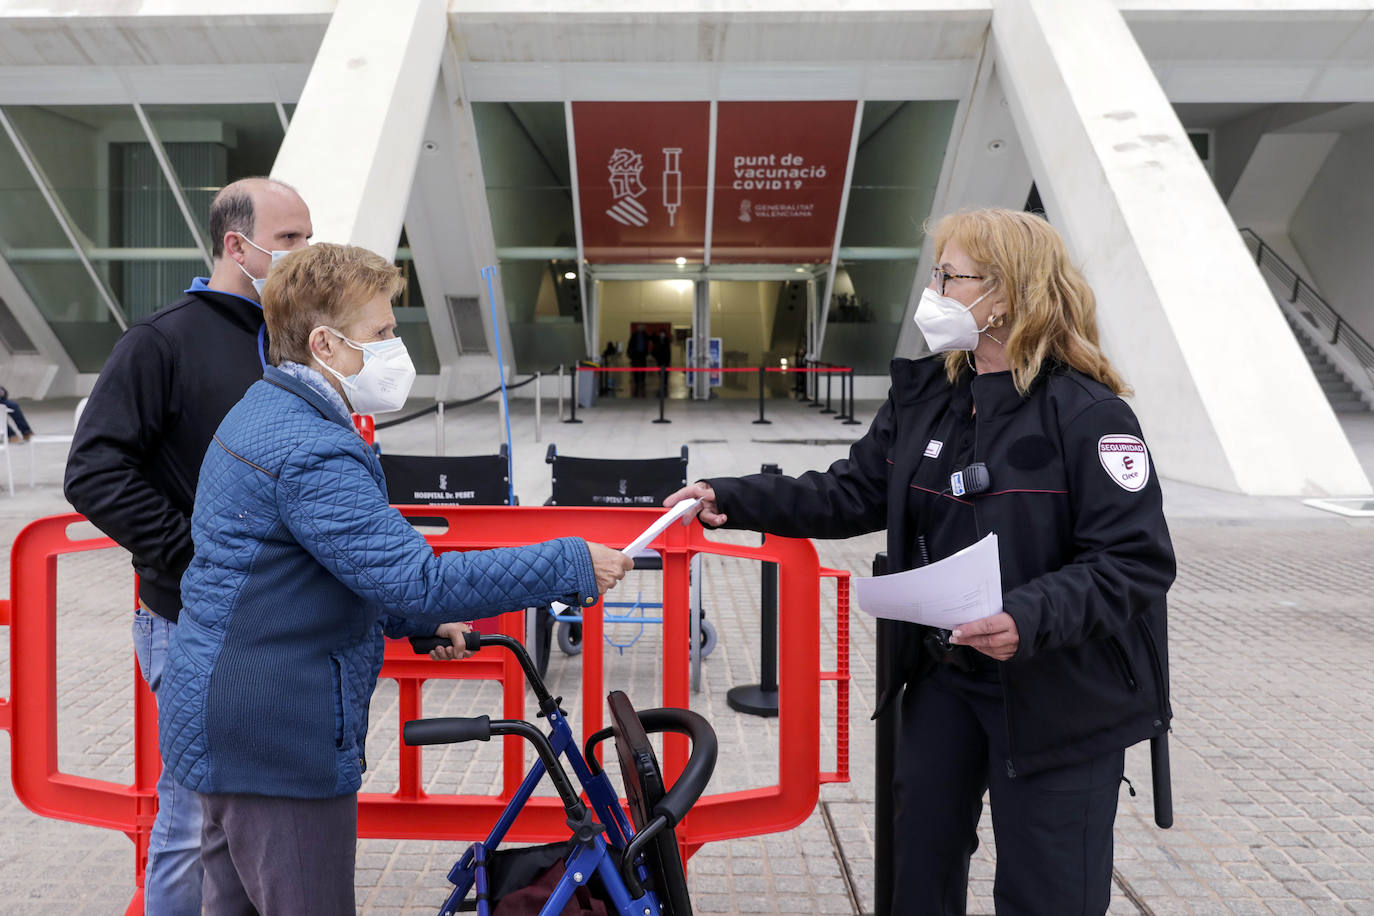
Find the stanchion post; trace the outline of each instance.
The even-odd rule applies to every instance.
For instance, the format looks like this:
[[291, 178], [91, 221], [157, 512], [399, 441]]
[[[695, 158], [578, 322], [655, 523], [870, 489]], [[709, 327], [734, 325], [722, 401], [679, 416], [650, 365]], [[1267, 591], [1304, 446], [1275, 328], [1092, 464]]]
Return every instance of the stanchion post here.
[[753, 425], [770, 425], [771, 421], [765, 419], [765, 391], [766, 371], [765, 367], [760, 366], [758, 370], [758, 383], [759, 387], [758, 402], [759, 416], [757, 420], [753, 421]]
[[563, 401], [565, 375], [564, 368], [564, 364], [560, 363], [558, 370], [557, 401], [558, 413], [558, 418], [559, 422], [563, 422], [564, 418]]
[[667, 383], [667, 372], [664, 366], [658, 366], [659, 382], [659, 417], [651, 422], [658, 424], [672, 423], [672, 421], [665, 418], [664, 414], [665, 406]]
[[[760, 684], [735, 686], [727, 691], [727, 704], [737, 712], [763, 717], [777, 717], [779, 696], [777, 675], [778, 653], [778, 568], [776, 563], [764, 562], [761, 566], [760, 655]], [[766, 474], [782, 474], [780, 466], [775, 464], [763, 464], [760, 472]]]
[[541, 442], [542, 418], [541, 410], [542, 406], [542, 372], [536, 370], [535, 377], [534, 412], [535, 420], [535, 442]]
[[855, 402], [854, 385], [854, 369], [850, 365], [847, 372], [849, 394], [848, 401], [848, 412], [846, 417], [844, 418], [843, 425], [859, 425], [861, 421], [857, 421], [854, 416], [854, 406]]
[[[810, 402], [807, 406], [814, 408], [819, 408], [822, 406], [819, 398], [819, 374], [815, 371], [811, 371], [807, 373], [811, 377], [810, 384], [812, 393]], [[810, 370], [818, 370], [821, 364], [819, 360], [812, 360], [807, 361], [807, 368]]]
[[[894, 829], [891, 795], [894, 778], [897, 729], [896, 703], [888, 702], [887, 707], [877, 718], [875, 725], [875, 771], [874, 916], [891, 916], [893, 884], [893, 837]], [[877, 627], [876, 672], [875, 695], [882, 700], [895, 686], [895, 622], [879, 618]], [[872, 570], [874, 577], [888, 573], [887, 553], [881, 551], [874, 556]]]
[[442, 457], [445, 453], [445, 406], [443, 401], [439, 400], [436, 404], [436, 445], [435, 454]]
[[834, 372], [834, 367], [827, 363], [825, 376], [826, 378], [826, 390], [825, 405], [821, 412], [823, 414], [833, 414], [837, 412], [831, 406], [831, 382]]
[[573, 368], [572, 377], [572, 388], [570, 400], [570, 418], [563, 422], [574, 424], [583, 422], [576, 417], [578, 396], [579, 392], [578, 390], [581, 368], [579, 364], [575, 364]]

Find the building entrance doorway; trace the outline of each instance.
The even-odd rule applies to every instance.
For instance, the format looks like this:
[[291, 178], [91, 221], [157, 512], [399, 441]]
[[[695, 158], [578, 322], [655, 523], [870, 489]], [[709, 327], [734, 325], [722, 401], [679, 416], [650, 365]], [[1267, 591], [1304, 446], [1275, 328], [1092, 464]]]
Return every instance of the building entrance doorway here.
[[[690, 278], [674, 275], [656, 277], [637, 265], [635, 278], [614, 278], [615, 268], [599, 268], [592, 280], [598, 351], [603, 365], [611, 367], [667, 367], [667, 397], [682, 399], [692, 397], [757, 398], [759, 391], [758, 371], [710, 373], [694, 393], [694, 383], [683, 370], [701, 345], [705, 360], [714, 358], [721, 369], [795, 368], [808, 350], [808, 328], [814, 327], [818, 283], [812, 268], [774, 267], [765, 277], [718, 275], [714, 269]], [[656, 398], [659, 380], [655, 373], [606, 373], [602, 396]], [[765, 397], [789, 396], [796, 376], [770, 372], [765, 375]], [[642, 386], [631, 380], [635, 375], [644, 378]]]

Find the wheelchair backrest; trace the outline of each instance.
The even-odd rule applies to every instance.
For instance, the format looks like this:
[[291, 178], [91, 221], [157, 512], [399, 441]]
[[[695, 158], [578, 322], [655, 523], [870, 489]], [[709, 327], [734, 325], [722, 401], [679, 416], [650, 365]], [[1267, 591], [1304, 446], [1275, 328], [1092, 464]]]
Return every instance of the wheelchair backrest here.
[[552, 495], [548, 504], [565, 506], [624, 507], [661, 507], [664, 498], [687, 484], [687, 448], [683, 445], [679, 457], [636, 459], [585, 458], [560, 456], [551, 444], [546, 460], [552, 467]]
[[[636, 831], [642, 830], [654, 817], [653, 812], [666, 793], [661, 771], [652, 745], [638, 715], [626, 695], [619, 690], [608, 695], [608, 705], [629, 809]], [[670, 828], [662, 831], [645, 850], [644, 861], [649, 874], [648, 886], [656, 892], [663, 916], [691, 916], [692, 912], [685, 872], [674, 830]]]
[[418, 456], [382, 454], [380, 458], [387, 484], [389, 501], [395, 504], [453, 505], [507, 505], [509, 497], [508, 463], [503, 444], [502, 454], [470, 456]]

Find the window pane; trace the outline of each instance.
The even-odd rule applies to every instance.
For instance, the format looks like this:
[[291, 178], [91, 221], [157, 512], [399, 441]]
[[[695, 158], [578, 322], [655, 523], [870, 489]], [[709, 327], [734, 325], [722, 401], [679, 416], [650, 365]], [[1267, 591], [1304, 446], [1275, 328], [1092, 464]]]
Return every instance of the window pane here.
[[[0, 137], [0, 251], [81, 372], [97, 372], [121, 331], [9, 137]], [[93, 187], [97, 175], [94, 130], [57, 112], [43, 108], [6, 107], [6, 113], [74, 221], [78, 232], [85, 232], [78, 215], [90, 225], [97, 199]]]
[[851, 365], [860, 371], [883, 371], [886, 367], [913, 289], [917, 262], [924, 239], [923, 223], [929, 216], [957, 104], [952, 101], [866, 101], [830, 306], [822, 359], [833, 363]]

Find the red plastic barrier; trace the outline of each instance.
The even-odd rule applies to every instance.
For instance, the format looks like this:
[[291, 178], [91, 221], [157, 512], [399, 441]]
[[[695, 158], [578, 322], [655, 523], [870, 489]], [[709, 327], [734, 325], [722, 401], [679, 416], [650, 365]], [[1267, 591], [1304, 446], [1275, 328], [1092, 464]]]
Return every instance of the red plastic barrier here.
[[[698, 526], [672, 525], [652, 545], [663, 557], [663, 705], [690, 707], [688, 565], [696, 552], [778, 563], [780, 605], [789, 611], [779, 634], [779, 779], [775, 785], [703, 797], [677, 830], [688, 854], [707, 842], [783, 830], [798, 825], [814, 810], [820, 783], [848, 778], [848, 575], [840, 570], [821, 570], [809, 541], [770, 537], [758, 547], [712, 543]], [[11, 601], [0, 605], [0, 623], [10, 623], [12, 695], [0, 704], [0, 725], [12, 731], [12, 780], [17, 797], [36, 814], [124, 831], [135, 843], [138, 890], [127, 912], [140, 913], [146, 843], [156, 810], [155, 785], [159, 770], [154, 703], [135, 668], [135, 784], [123, 785], [59, 772], [57, 764], [56, 577], [58, 555], [114, 547], [110, 538], [71, 539], [67, 527], [83, 519], [75, 514], [40, 519], [22, 530], [11, 549]], [[524, 749], [517, 738], [504, 738], [502, 791], [490, 797], [424, 793], [421, 749], [401, 746], [399, 784], [394, 792], [359, 795], [359, 835], [371, 838], [471, 840], [486, 836], [524, 775]], [[611, 545], [627, 544], [660, 510], [556, 507], [413, 507], [400, 507], [405, 514], [445, 519], [449, 530], [426, 537], [437, 551], [514, 546], [571, 534]], [[388, 644], [382, 676], [398, 680], [400, 717], [397, 726], [421, 715], [421, 684], [432, 677], [501, 680], [506, 717], [525, 718], [525, 681], [511, 655], [489, 649], [466, 661], [441, 663], [413, 654], [406, 643]], [[584, 612], [582, 669], [583, 707], [579, 717], [584, 738], [603, 727], [604, 706], [602, 618], [600, 604]], [[547, 842], [568, 836], [562, 808], [554, 797], [532, 798], [507, 838], [510, 843]], [[837, 578], [839, 647], [836, 671], [820, 670], [820, 577]], [[820, 680], [838, 680], [837, 771], [820, 772]], [[670, 784], [684, 768], [690, 750], [685, 736], [665, 735], [662, 764]], [[523, 613], [499, 617], [500, 632], [523, 637]]]

